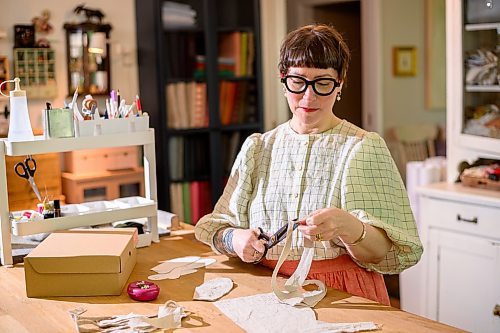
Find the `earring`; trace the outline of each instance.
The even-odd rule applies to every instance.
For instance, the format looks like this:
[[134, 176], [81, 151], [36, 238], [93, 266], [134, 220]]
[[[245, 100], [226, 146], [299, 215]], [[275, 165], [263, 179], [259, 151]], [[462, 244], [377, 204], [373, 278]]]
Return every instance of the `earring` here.
[[336, 97], [337, 101], [340, 101], [341, 99], [341, 92], [340, 90]]

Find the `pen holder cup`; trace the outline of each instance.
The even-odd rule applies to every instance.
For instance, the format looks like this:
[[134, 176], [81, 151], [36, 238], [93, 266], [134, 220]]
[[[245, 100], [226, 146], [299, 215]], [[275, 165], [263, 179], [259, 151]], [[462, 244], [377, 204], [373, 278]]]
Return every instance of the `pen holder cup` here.
[[139, 117], [121, 118], [107, 119], [85, 120], [76, 122], [77, 127], [76, 132], [77, 136], [83, 137], [126, 133], [140, 132], [148, 130], [149, 126], [149, 116], [143, 116]]

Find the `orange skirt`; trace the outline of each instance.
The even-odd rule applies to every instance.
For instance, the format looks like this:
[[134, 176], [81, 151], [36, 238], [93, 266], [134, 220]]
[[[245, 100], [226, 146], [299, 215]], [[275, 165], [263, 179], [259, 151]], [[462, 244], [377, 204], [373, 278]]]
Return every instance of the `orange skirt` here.
[[[346, 292], [350, 294], [373, 300], [385, 305], [390, 305], [389, 297], [382, 274], [364, 269], [356, 264], [349, 255], [343, 255], [333, 259], [313, 261], [307, 278], [319, 280], [323, 282], [329, 287]], [[280, 268], [279, 273], [290, 277], [295, 271], [299, 263], [298, 259], [293, 261], [285, 261]], [[274, 270], [278, 260], [263, 260], [261, 264]]]

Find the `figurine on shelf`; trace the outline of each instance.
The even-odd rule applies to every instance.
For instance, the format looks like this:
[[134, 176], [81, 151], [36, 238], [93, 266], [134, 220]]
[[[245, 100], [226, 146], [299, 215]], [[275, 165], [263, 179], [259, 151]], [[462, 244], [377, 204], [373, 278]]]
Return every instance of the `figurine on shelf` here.
[[86, 17], [87, 21], [90, 22], [94, 21], [94, 23], [100, 24], [102, 23], [102, 19], [105, 15], [98, 9], [94, 9], [86, 7], [85, 4], [80, 4], [74, 9], [74, 13], [79, 14], [83, 12]]
[[52, 32], [53, 31], [53, 27], [52, 26], [49, 22], [51, 15], [49, 10], [43, 10], [41, 14], [41, 16], [36, 16], [31, 20], [33, 24], [35, 27], [35, 31], [39, 33], [42, 33], [47, 34]]

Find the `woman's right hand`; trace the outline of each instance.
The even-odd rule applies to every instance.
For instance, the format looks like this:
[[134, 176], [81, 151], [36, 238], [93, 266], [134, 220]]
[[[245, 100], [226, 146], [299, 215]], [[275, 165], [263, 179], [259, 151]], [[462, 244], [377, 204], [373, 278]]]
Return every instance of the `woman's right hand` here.
[[265, 249], [264, 245], [262, 241], [258, 239], [259, 234], [259, 230], [255, 229], [235, 229], [233, 233], [232, 244], [233, 242], [233, 249], [243, 262], [252, 263], [261, 258]]

